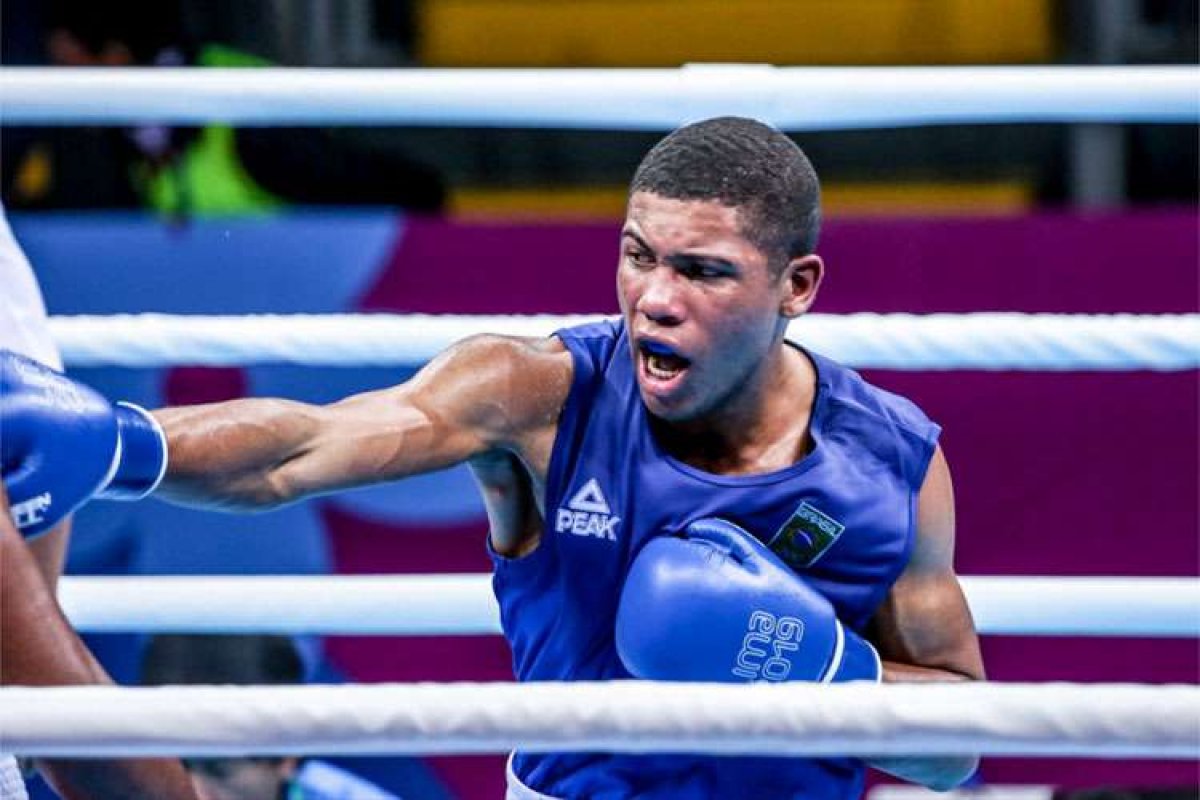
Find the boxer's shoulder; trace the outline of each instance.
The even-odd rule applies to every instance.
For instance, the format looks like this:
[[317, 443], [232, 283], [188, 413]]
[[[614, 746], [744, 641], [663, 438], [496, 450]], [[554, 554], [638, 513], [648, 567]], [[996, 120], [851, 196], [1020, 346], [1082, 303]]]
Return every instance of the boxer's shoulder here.
[[570, 355], [560, 342], [547, 338], [532, 338], [482, 334], [461, 340], [439, 356], [413, 381], [394, 387], [404, 402], [424, 411], [449, 430], [470, 431], [489, 447], [524, 453], [533, 441], [540, 441], [553, 431], [570, 390], [574, 366]]
[[893, 427], [919, 438], [926, 438], [937, 426], [914, 401], [870, 382], [855, 370], [811, 351], [806, 351], [817, 367], [820, 382], [828, 400], [844, 413], [851, 413], [861, 420], [868, 419]]

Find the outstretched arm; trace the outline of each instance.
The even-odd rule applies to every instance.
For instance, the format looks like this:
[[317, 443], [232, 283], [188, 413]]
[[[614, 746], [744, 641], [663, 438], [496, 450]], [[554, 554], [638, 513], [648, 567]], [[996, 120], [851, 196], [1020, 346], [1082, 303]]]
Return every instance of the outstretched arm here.
[[[983, 680], [984, 668], [974, 624], [953, 567], [955, 528], [953, 488], [948, 466], [940, 448], [935, 453], [919, 495], [916, 539], [910, 561], [872, 622], [872, 636], [883, 661], [885, 682]], [[975, 755], [954, 757], [877, 758], [869, 763], [896, 776], [941, 790], [952, 788], [970, 777], [979, 762]]]
[[[10, 520], [7, 497], [0, 482], [0, 685], [82, 685], [110, 683], [109, 679], [69, 625], [22, 538]], [[195, 800], [190, 779], [178, 762], [166, 760], [89, 760], [43, 759], [38, 762], [39, 770], [64, 798], [138, 798], [153, 797], [168, 800]]]
[[570, 385], [571, 359], [557, 339], [532, 340], [480, 335], [451, 347], [403, 385], [357, 395], [323, 407], [276, 399], [249, 399], [209, 405], [162, 409], [154, 413], [168, 436], [168, 471], [159, 493], [177, 501], [222, 508], [264, 508], [331, 491], [381, 482], [447, 467], [491, 450], [510, 449], [519, 454], [533, 436], [554, 426]]

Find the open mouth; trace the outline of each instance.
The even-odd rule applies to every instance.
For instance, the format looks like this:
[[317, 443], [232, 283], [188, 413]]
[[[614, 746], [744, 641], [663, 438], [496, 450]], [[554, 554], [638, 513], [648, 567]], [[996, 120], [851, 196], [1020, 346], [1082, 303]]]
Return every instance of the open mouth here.
[[678, 376], [688, 368], [690, 361], [677, 353], [671, 347], [649, 340], [642, 340], [638, 345], [645, 371], [648, 376], [658, 381], [668, 381]]

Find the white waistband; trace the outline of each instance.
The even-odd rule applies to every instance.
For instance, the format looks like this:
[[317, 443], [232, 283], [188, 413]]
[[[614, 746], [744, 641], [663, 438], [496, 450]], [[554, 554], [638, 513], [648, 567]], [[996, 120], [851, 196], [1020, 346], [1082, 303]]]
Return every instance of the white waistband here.
[[0, 800], [29, 800], [20, 769], [15, 759], [11, 756], [0, 756]]
[[513, 766], [515, 751], [509, 753], [506, 765], [507, 787], [505, 800], [557, 800], [559, 799], [534, 790], [523, 784], [516, 774]]

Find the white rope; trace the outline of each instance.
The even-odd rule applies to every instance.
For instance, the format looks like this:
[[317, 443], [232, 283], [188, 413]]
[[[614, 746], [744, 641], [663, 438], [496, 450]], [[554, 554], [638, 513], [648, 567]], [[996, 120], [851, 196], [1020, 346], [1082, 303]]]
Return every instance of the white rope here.
[[[545, 336], [559, 328], [601, 318], [596, 316], [351, 315], [262, 315], [214, 316], [142, 314], [138, 315], [52, 317], [49, 323], [67, 363], [76, 367], [106, 365], [140, 367], [185, 364], [222, 366], [278, 362], [316, 366], [374, 365], [379, 366], [423, 364], [452, 343], [473, 334], [489, 332], [523, 336]], [[1200, 368], [1200, 314], [1154, 315], [1082, 315], [978, 313], [974, 314], [809, 314], [791, 323], [789, 337], [853, 367], [916, 370], [965, 369], [1010, 370], [1184, 370]]]
[[[74, 627], [86, 632], [303, 633], [378, 635], [483, 635], [500, 633], [499, 617], [488, 574], [385, 576], [121, 577], [65, 577], [59, 581], [59, 598]], [[983, 577], [960, 578], [978, 629], [983, 634], [1054, 636], [1133, 636], [1200, 637], [1200, 579], [1182, 578], [1083, 577]]]
[[970, 684], [679, 684], [626, 681], [618, 682], [443, 684], [274, 687], [139, 687], [0, 688], [0, 723], [6, 750], [33, 756], [97, 757], [119, 755], [377, 754], [505, 752], [515, 747], [533, 751], [705, 752], [727, 754], [948, 754], [1134, 756], [1193, 758], [1200, 754], [1200, 688], [1190, 686]]
[[129, 68], [119, 69], [5, 68], [0, 71], [4, 124], [129, 124], [149, 120], [197, 125], [216, 120], [246, 125], [313, 123], [562, 127], [665, 130], [694, 119], [727, 114], [751, 115], [785, 129], [865, 128], [956, 123], [1070, 122], [1192, 122], [1200, 118], [1200, 70], [1188, 66], [1038, 67], [884, 67], [820, 68], [735, 64], [689, 66], [679, 69], [418, 69], [402, 70]]
[[284, 634], [317, 633], [371, 635], [479, 635], [500, 633], [499, 615], [488, 574], [458, 574], [454, 575], [265, 576], [63, 577], [58, 582], [58, 598], [73, 626], [83, 632], [279, 633]]

